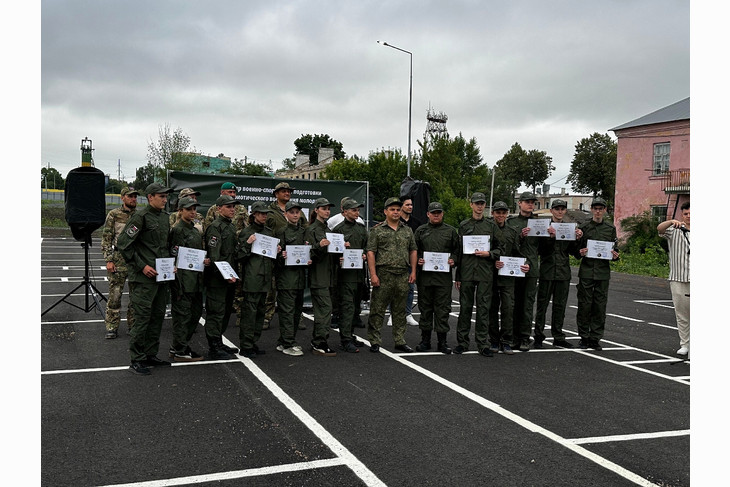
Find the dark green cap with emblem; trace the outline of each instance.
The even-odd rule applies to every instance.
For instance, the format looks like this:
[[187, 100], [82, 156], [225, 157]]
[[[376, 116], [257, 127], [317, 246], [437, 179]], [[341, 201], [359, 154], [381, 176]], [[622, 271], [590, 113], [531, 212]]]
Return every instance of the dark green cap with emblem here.
[[293, 208], [297, 208], [302, 209], [302, 206], [298, 203], [290, 200], [290, 201], [287, 202], [285, 206], [285, 211], [288, 211]]
[[314, 205], [314, 209], [327, 206], [328, 207], [334, 207], [335, 205], [331, 203], [325, 198], [319, 198], [315, 201]]
[[558, 207], [562, 207], [560, 206], [567, 208], [567, 203], [565, 200], [559, 199], [555, 199], [551, 204], [551, 209]]
[[591, 203], [591, 207], [596, 206], [602, 206], [607, 207], [607, 203], [606, 202], [603, 198], [599, 197], [597, 197], [593, 199]]
[[341, 205], [344, 210], [352, 209], [356, 208], [360, 208], [364, 207], [364, 203], [359, 203], [355, 200], [351, 198], [347, 198]]
[[185, 208], [185, 209], [197, 206], [199, 206], [199, 203], [194, 199], [191, 197], [187, 196], [179, 199], [177, 207], [178, 209], [182, 209]]
[[164, 187], [161, 183], [154, 182], [147, 186], [145, 192], [147, 195], [154, 194], [162, 194], [169, 193], [173, 191], [171, 188]]
[[272, 211], [270, 207], [263, 201], [255, 201], [251, 206], [251, 212], [253, 213], [257, 212], [262, 213], [268, 213]]
[[508, 206], [505, 202], [501, 201], [497, 201], [494, 205], [493, 204], [492, 211], [497, 210], [508, 210], [509, 212], [509, 208]]
[[402, 203], [400, 199], [396, 197], [390, 197], [385, 201], [384, 208], [387, 208], [394, 205], [401, 206], [402, 208]]
[[241, 204], [241, 202], [235, 198], [231, 196], [227, 195], [222, 195], [217, 198], [216, 203], [217, 206], [221, 206], [233, 204]]
[[484, 194], [485, 193], [477, 192], [473, 194], [471, 198], [471, 202], [475, 203], [478, 202], [482, 202], [486, 203], [486, 198]]
[[522, 193], [521, 194], [519, 200], [520, 201], [527, 201], [532, 200], [537, 201], [537, 199], [538, 199], [536, 195], [530, 191], [526, 191]]
[[443, 207], [441, 203], [437, 202], [431, 202], [428, 207], [427, 212], [431, 213], [442, 212], [443, 212]]

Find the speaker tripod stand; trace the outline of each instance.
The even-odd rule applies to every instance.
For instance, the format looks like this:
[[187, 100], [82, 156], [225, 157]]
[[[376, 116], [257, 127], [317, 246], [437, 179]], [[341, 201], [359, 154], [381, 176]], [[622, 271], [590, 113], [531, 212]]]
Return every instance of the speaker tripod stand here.
[[[98, 289], [90, 279], [89, 274], [90, 267], [89, 254], [89, 248], [91, 244], [90, 234], [81, 245], [85, 251], [85, 270], [84, 277], [81, 283], [59, 300], [41, 314], [42, 316], [55, 307], [63, 302], [83, 311], [87, 313], [96, 308], [98, 308], [99, 313], [102, 314], [101, 304], [101, 300], [107, 301], [107, 299]], [[82, 307], [66, 300], [82, 287], [84, 288], [85, 300], [85, 305]]]

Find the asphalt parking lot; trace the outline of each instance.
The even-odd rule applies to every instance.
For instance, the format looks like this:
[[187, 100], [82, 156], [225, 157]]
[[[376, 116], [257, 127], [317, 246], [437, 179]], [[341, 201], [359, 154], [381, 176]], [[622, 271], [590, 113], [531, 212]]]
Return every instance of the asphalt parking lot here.
[[[253, 359], [183, 364], [154, 369], [150, 378], [130, 374], [126, 334], [115, 340], [104, 340], [103, 301], [89, 310], [84, 286], [66, 300], [60, 300], [83, 280], [85, 257], [80, 243], [72, 239], [50, 238], [41, 242], [41, 447], [40, 484], [49, 486], [122, 485], [150, 486], [185, 485], [387, 485], [612, 486], [635, 485], [690, 486], [690, 363], [674, 356], [678, 340], [669, 288], [665, 279], [613, 274], [603, 351], [547, 348], [489, 358], [476, 354], [394, 353], [390, 331], [385, 328], [382, 354], [339, 352], [336, 357], [289, 357], [276, 351], [277, 320], [258, 343], [267, 353]], [[104, 295], [108, 288], [97, 241], [90, 249], [91, 282]], [[575, 291], [572, 287], [564, 329], [576, 344]], [[164, 320], [159, 357], [164, 359], [172, 337], [170, 319]], [[311, 311], [304, 312], [307, 328], [296, 336], [306, 352], [311, 328]], [[202, 326], [193, 339], [193, 349], [204, 353], [207, 348]], [[225, 336], [230, 345], [238, 346], [238, 329], [232, 319]], [[454, 346], [458, 303], [453, 302], [449, 343]], [[407, 342], [415, 347], [421, 336], [417, 327], [408, 327]], [[330, 346], [339, 344], [336, 330], [332, 330]]]

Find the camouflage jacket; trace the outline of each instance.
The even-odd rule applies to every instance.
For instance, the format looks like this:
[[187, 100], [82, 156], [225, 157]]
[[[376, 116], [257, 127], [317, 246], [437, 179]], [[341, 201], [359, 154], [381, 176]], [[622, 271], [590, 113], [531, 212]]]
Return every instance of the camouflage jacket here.
[[[236, 228], [236, 231], [239, 232], [249, 224], [249, 215], [245, 205], [244, 204], [236, 205], [236, 211], [232, 220]], [[203, 222], [203, 233], [207, 230], [208, 226], [213, 222], [218, 214], [217, 205], [212, 205], [209, 209]]]
[[384, 270], [398, 272], [411, 272], [410, 253], [417, 250], [415, 239], [412, 230], [407, 226], [399, 222], [397, 229], [395, 230], [386, 223], [373, 227], [370, 231], [368, 238], [367, 251], [375, 254], [375, 265], [377, 272]]
[[121, 254], [117, 249], [117, 240], [129, 220], [130, 216], [134, 214], [135, 210], [128, 210], [124, 206], [111, 210], [108, 214], [106, 218], [102, 234], [101, 250], [105, 261], [114, 263], [116, 267], [122, 270], [126, 269], [126, 264]]
[[[204, 231], [203, 227], [205, 218], [198, 212], [196, 212], [196, 215], [193, 221], [193, 225], [199, 232], [202, 235]], [[170, 228], [172, 229], [179, 220], [179, 211], [175, 211], [170, 214]]]

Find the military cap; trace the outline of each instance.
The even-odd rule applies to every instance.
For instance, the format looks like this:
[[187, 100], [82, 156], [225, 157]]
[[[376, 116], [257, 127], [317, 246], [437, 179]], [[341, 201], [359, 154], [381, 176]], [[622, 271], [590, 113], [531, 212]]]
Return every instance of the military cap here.
[[485, 202], [486, 204], [486, 198], [484, 194], [485, 193], [477, 192], [473, 194], [471, 198], [471, 202], [475, 203], [478, 202]]
[[294, 187], [293, 189], [287, 182], [279, 182], [275, 187], [273, 191], [274, 194], [278, 191], [282, 189], [288, 189], [291, 191], [293, 191]]
[[231, 196], [227, 195], [222, 195], [217, 198], [217, 199], [215, 204], [220, 207], [221, 206], [233, 204], [241, 204], [241, 202], [235, 198]]
[[519, 201], [524, 201], [535, 200], [535, 201], [538, 199], [536, 195], [530, 191], [526, 191], [520, 194]]
[[509, 208], [508, 206], [505, 202], [501, 201], [497, 201], [494, 205], [493, 204], [492, 211], [497, 210], [508, 210], [509, 212]]
[[224, 182], [221, 186], [221, 190], [229, 190], [231, 189], [236, 190], [236, 187], [234, 183], [230, 182]]
[[592, 201], [591, 203], [591, 207], [596, 206], [602, 206], [607, 207], [607, 203], [606, 202], [603, 198], [599, 197], [595, 197]]
[[560, 199], [556, 199], [552, 201], [551, 205], [551, 209], [562, 206], [567, 208], [567, 202], [564, 200]]
[[164, 187], [161, 183], [154, 182], [147, 186], [147, 187], [144, 193], [148, 195], [153, 194], [160, 194], [169, 193], [173, 191], [171, 188]]
[[199, 196], [201, 195], [201, 192], [195, 190], [191, 188], [183, 188], [179, 193], [179, 198], [182, 198], [187, 197], [192, 195]]
[[314, 209], [327, 206], [330, 207], [334, 207], [335, 205], [331, 203], [325, 198], [319, 198], [315, 201], [314, 205]]
[[255, 201], [251, 206], [251, 212], [253, 213], [257, 212], [262, 213], [268, 213], [272, 211], [270, 207], [263, 201]]
[[288, 211], [293, 208], [297, 208], [301, 209], [303, 207], [298, 203], [291, 200], [287, 202], [285, 206], [285, 211]]
[[192, 198], [188, 196], [185, 197], [182, 197], [179, 199], [177, 207], [178, 209], [189, 208], [196, 206], [200, 206], [198, 202]]
[[437, 202], [431, 202], [428, 207], [428, 212], [431, 213], [439, 212], [443, 212], [443, 207], [441, 203]]
[[364, 207], [364, 203], [359, 203], [355, 200], [351, 198], [347, 198], [342, 205], [342, 208], [346, 210], [351, 209]]
[[400, 199], [396, 197], [392, 197], [390, 198], [389, 198], [385, 201], [384, 208], [387, 208], [393, 205], [401, 206], [402, 208], [402, 203]]
[[121, 190], [121, 196], [126, 196], [139, 195], [139, 192], [135, 190], [131, 189], [127, 187]]

